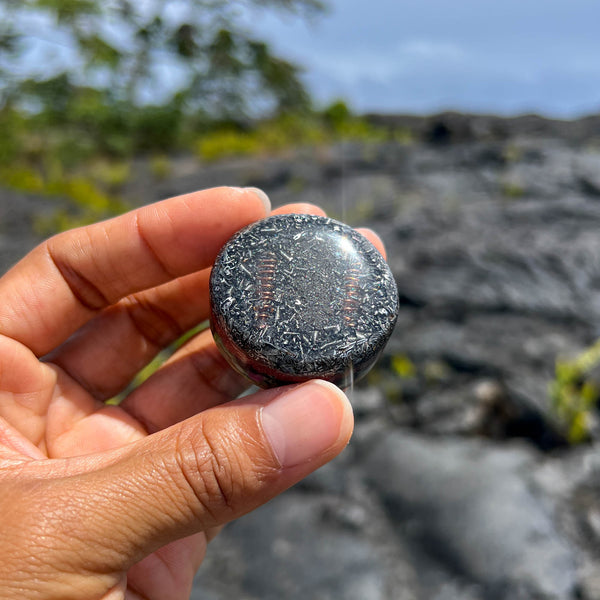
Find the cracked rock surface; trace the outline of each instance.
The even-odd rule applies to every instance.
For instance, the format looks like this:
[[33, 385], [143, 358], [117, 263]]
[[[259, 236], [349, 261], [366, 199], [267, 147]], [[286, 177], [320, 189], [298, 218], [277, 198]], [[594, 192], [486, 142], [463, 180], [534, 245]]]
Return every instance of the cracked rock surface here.
[[[384, 240], [400, 296], [400, 313], [394, 334], [374, 372], [352, 392], [357, 428], [349, 448], [337, 459], [270, 504], [226, 527], [211, 546], [192, 593], [193, 600], [347, 599], [468, 600], [600, 600], [600, 466], [598, 432], [593, 427], [589, 444], [569, 447], [547, 394], [557, 357], [573, 357], [600, 337], [600, 122], [591, 118], [569, 124], [533, 118], [503, 119], [449, 115], [428, 119], [397, 118], [414, 132], [415, 143], [342, 144], [315, 152], [299, 150], [293, 158], [235, 160], [201, 167], [186, 157], [174, 160], [171, 178], [153, 183], [142, 160], [127, 193], [134, 202], [149, 201], [214, 185], [261, 186], [278, 206], [291, 201], [321, 203], [331, 216], [355, 226], [373, 227]], [[0, 242], [2, 271], [38, 241], [31, 227], [35, 211], [49, 210], [48, 201], [0, 189]]]

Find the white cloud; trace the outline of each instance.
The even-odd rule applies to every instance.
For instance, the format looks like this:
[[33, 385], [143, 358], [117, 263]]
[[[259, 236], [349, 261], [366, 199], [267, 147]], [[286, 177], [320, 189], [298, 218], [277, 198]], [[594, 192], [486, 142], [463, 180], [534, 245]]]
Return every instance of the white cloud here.
[[424, 60], [441, 60], [444, 62], [452, 62], [464, 60], [468, 56], [464, 49], [454, 42], [445, 42], [423, 39], [409, 40], [399, 44], [397, 48], [396, 53], [406, 58], [414, 58]]
[[469, 58], [465, 50], [455, 43], [421, 39], [414, 39], [404, 41], [391, 45], [389, 51], [383, 52], [364, 49], [356, 49], [351, 53], [319, 55], [313, 67], [346, 85], [354, 85], [361, 81], [368, 80], [380, 83], [388, 81], [418, 70], [435, 68], [436, 70], [467, 63]]

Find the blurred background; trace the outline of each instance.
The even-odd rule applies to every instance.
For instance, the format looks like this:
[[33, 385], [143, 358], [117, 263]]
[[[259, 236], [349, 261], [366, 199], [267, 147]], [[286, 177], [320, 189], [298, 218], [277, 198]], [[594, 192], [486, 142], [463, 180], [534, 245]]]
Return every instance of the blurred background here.
[[[227, 527], [211, 547], [192, 594], [193, 600], [349, 599], [600, 600], [600, 473], [598, 403], [600, 396], [600, 163], [600, 5], [593, 0], [476, 1], [312, 0], [229, 1], [217, 0], [0, 0], [0, 273], [46, 236], [167, 197], [215, 185], [259, 186], [269, 193], [275, 206], [299, 200], [322, 204], [335, 218], [376, 229], [384, 239], [400, 292], [401, 312], [397, 328], [380, 362], [350, 393], [356, 412], [356, 436], [342, 456], [267, 506]], [[160, 356], [137, 379], [142, 379], [160, 364]]]

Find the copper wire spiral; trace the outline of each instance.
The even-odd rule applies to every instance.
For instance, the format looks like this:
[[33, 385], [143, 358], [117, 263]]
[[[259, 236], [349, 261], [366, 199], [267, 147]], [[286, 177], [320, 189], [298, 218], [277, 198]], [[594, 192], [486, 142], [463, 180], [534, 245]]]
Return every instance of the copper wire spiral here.
[[269, 252], [260, 262], [257, 273], [258, 279], [258, 287], [259, 305], [257, 317], [259, 326], [266, 326], [269, 319], [272, 315], [274, 311], [274, 293], [275, 273], [277, 265], [277, 260], [274, 252]]
[[360, 305], [360, 270], [358, 265], [354, 264], [345, 272], [344, 283], [344, 299], [342, 309], [343, 319], [348, 327], [356, 327], [357, 324], [356, 319]]

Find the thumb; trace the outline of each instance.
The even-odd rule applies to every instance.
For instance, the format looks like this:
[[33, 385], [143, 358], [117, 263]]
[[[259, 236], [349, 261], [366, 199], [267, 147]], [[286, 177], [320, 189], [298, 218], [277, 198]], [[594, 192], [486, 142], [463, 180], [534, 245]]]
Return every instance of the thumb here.
[[71, 552], [75, 551], [73, 544], [83, 546], [76, 552], [89, 568], [93, 559], [104, 561], [96, 568], [122, 570], [169, 542], [225, 523], [246, 513], [267, 501], [337, 455], [346, 446], [352, 431], [352, 412], [347, 398], [337, 387], [322, 381], [312, 381], [298, 386], [269, 390], [214, 408], [129, 446], [111, 457], [109, 463], [89, 473], [81, 473], [71, 478], [68, 494], [62, 501], [68, 508], [60, 524], [62, 530], [78, 532], [70, 536]]

